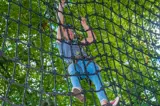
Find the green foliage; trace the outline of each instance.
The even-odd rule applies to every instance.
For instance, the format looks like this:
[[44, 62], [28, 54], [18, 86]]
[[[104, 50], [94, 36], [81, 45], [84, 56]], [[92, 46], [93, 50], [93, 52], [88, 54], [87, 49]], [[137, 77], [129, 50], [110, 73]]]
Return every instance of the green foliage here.
[[[159, 33], [159, 27], [157, 23], [159, 22], [159, 0], [101, 0], [70, 0], [64, 9], [65, 23], [71, 23], [75, 28], [77, 33], [84, 38], [86, 35], [80, 23], [80, 17], [86, 17], [88, 23], [96, 34], [97, 38], [97, 44], [92, 44], [84, 48], [89, 55], [98, 57], [94, 60], [102, 69], [101, 73], [104, 85], [109, 87], [105, 88], [109, 99], [113, 99], [117, 95], [121, 96], [121, 101], [120, 105], [125, 106], [125, 105], [144, 106], [156, 105], [160, 104], [160, 86], [159, 79], [160, 75], [159, 70], [160, 65], [153, 61], [155, 59], [160, 56], [156, 51], [155, 48], [158, 42], [157, 38]], [[55, 104], [62, 106], [68, 106], [71, 104], [74, 106], [82, 106], [83, 104], [73, 97], [69, 96], [72, 87], [67, 72], [67, 66], [59, 56], [59, 53], [55, 43], [56, 39], [56, 28], [58, 25], [56, 17], [56, 12], [53, 7], [54, 3], [59, 3], [54, 0], [40, 0], [36, 1], [32, 0], [0, 0], [0, 38], [1, 50], [3, 51], [4, 55], [0, 57], [0, 104], [4, 104], [4, 106], [9, 106], [12, 104], [24, 104], [27, 106], [38, 106], [36, 105], [51, 106]], [[91, 92], [85, 92], [86, 99], [86, 105], [93, 106], [95, 102], [100, 105], [95, 93]], [[85, 90], [90, 90], [90, 86], [83, 80], [80, 82]], [[52, 24], [54, 28], [50, 28]], [[91, 89], [95, 89], [93, 85]], [[1, 98], [6, 98], [5, 100]]]

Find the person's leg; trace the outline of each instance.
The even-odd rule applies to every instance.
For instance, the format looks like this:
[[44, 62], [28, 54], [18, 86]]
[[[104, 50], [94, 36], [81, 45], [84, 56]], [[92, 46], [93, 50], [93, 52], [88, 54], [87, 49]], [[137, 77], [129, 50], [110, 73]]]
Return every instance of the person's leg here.
[[[76, 87], [76, 88], [81, 88], [80, 81], [79, 81], [79, 76], [76, 76], [76, 73], [80, 73], [78, 72], [78, 68], [76, 68], [76, 65], [72, 63], [72, 64], [69, 65], [69, 67], [68, 67], [68, 73], [69, 73], [69, 75], [71, 75], [70, 78], [71, 79], [71, 82], [73, 87]], [[72, 76], [73, 75], [73, 76]]]
[[107, 97], [105, 93], [105, 91], [102, 87], [103, 83], [102, 85], [102, 81], [101, 77], [100, 72], [97, 72], [99, 69], [98, 65], [93, 62], [92, 62], [90, 63], [89, 63], [87, 67], [87, 72], [88, 70], [89, 74], [95, 74], [93, 75], [89, 75], [90, 80], [94, 83], [95, 87], [96, 87], [97, 95], [102, 105], [103, 104], [107, 102]]
[[72, 86], [72, 90], [73, 96], [74, 96], [82, 102], [84, 102], [84, 95], [82, 94], [82, 90], [79, 79], [80, 76], [76, 76], [76, 73], [79, 73], [79, 69], [76, 64], [70, 64], [68, 68], [69, 75], [73, 75], [75, 76], [70, 76], [71, 81], [73, 88]]
[[102, 81], [101, 77], [100, 72], [96, 72], [100, 69], [98, 65], [93, 62], [91, 62], [87, 67], [87, 71], [91, 74], [95, 74], [93, 75], [89, 75], [90, 80], [93, 82], [96, 88], [96, 91], [98, 91], [97, 94], [98, 97], [102, 106], [117, 106], [117, 105], [119, 101], [119, 97], [117, 97], [112, 101], [108, 101], [107, 99], [107, 95], [106, 97], [105, 91], [102, 87], [103, 84]]

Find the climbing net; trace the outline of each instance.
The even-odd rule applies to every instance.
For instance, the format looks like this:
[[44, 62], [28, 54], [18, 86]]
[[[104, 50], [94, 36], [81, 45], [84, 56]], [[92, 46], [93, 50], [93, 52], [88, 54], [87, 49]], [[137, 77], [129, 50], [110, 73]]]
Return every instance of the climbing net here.
[[[160, 103], [160, 51], [158, 50], [160, 46], [160, 0], [68, 0], [64, 9], [63, 14], [65, 18], [65, 23], [69, 23], [72, 24], [76, 34], [81, 35], [79, 39], [86, 37], [85, 32], [80, 24], [80, 17], [85, 16], [89, 25], [96, 34], [97, 36], [97, 41], [90, 45], [85, 47], [86, 52], [93, 57], [95, 62], [101, 67], [101, 74], [104, 85], [103, 87], [105, 90], [109, 99], [113, 99], [117, 95], [121, 97], [119, 105], [122, 106], [158, 106]], [[39, 105], [48, 106], [83, 106], [100, 106], [99, 102], [95, 94], [95, 90], [94, 86], [90, 86], [84, 79], [81, 82], [86, 99], [85, 103], [81, 103], [72, 96], [71, 90], [72, 86], [69, 79], [69, 75], [67, 72], [67, 65], [61, 57], [56, 46], [56, 31], [59, 24], [57, 20], [57, 13], [58, 11], [57, 6], [60, 1], [52, 0], [0, 0], [0, 40], [1, 44], [0, 53], [0, 104], [3, 106], [35, 106]]]

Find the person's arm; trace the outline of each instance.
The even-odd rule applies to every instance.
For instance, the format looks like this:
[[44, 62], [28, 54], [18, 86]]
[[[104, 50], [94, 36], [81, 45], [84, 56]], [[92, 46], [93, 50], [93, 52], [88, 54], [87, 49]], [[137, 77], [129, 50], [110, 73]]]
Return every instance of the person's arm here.
[[85, 44], [88, 43], [92, 43], [95, 39], [96, 41], [96, 36], [94, 32], [93, 33], [92, 29], [89, 29], [91, 28], [87, 25], [86, 20], [87, 19], [83, 18], [81, 20], [81, 24], [86, 32], [87, 32], [88, 37], [82, 40], [81, 43]]
[[62, 26], [64, 23], [64, 18], [63, 14], [62, 14], [65, 3], [65, 0], [61, 0], [61, 3], [59, 3], [58, 12], [58, 16], [59, 24], [61, 25], [58, 26], [57, 35], [57, 42], [59, 42], [59, 39], [60, 41], [63, 35], [64, 30]]

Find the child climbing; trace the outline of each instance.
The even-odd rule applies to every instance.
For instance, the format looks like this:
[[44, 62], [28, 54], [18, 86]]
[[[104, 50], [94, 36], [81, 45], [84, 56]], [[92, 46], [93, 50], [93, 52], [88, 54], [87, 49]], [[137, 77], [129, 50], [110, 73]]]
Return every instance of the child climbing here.
[[[84, 102], [84, 96], [82, 93], [82, 88], [79, 79], [89, 78], [91, 81], [95, 86], [97, 93], [97, 95], [102, 106], [115, 106], [117, 105], [119, 101], [119, 97], [116, 97], [114, 101], [108, 101], [107, 97], [104, 90], [102, 81], [100, 73], [100, 69], [98, 65], [92, 59], [87, 56], [87, 53], [83, 50], [82, 46], [80, 46], [78, 45], [88, 46], [88, 44], [93, 43], [95, 40], [96, 42], [96, 36], [92, 29], [88, 26], [85, 18], [81, 18], [81, 24], [86, 32], [88, 36], [88, 37], [84, 39], [83, 39], [79, 44], [77, 39], [75, 39], [76, 37], [74, 32], [70, 25], [64, 25], [64, 22], [63, 9], [65, 5], [65, 0], [61, 0], [61, 3], [59, 3], [58, 12], [59, 25], [57, 33], [57, 40], [58, 48], [61, 56], [62, 55], [63, 57], [65, 62], [69, 65], [68, 68], [68, 72], [70, 76], [71, 81], [73, 88], [72, 87], [72, 92], [75, 96], [78, 99], [82, 102]], [[78, 72], [78, 76], [77, 74]]]

